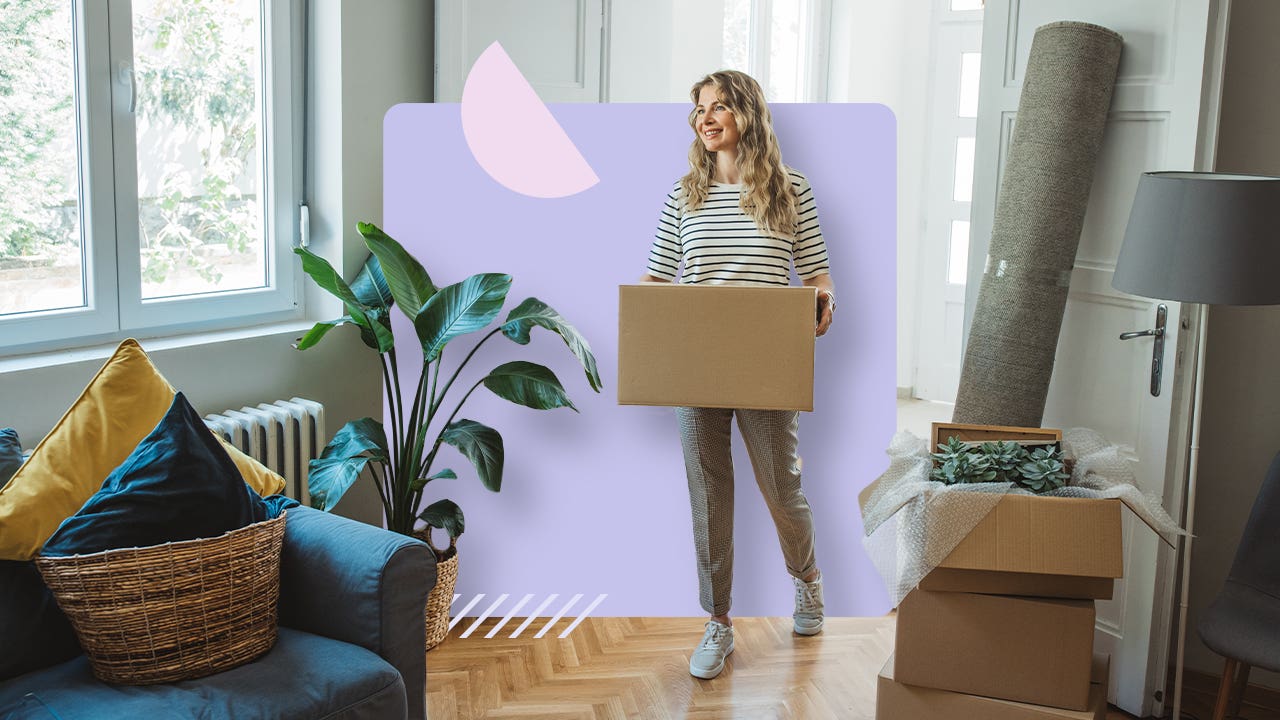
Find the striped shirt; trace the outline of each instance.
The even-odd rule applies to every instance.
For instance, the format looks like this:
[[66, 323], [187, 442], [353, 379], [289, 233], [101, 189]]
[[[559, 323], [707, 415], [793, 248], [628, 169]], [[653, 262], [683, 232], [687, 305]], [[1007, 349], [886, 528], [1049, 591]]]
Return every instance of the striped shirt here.
[[794, 239], [761, 232], [751, 217], [739, 208], [742, 185], [713, 183], [702, 206], [694, 211], [687, 211], [679, 181], [668, 195], [660, 217], [648, 264], [648, 274], [675, 283], [678, 273], [682, 284], [705, 284], [788, 285], [793, 264], [797, 274], [803, 281], [830, 271], [812, 190], [806, 178], [795, 170], [788, 170], [798, 201], [798, 231]]

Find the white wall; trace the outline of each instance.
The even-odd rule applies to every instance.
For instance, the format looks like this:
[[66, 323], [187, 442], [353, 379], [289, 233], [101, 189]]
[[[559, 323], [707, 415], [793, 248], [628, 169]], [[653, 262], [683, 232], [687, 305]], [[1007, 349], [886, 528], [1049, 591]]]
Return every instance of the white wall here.
[[[432, 3], [419, 0], [380, 0], [376, 4], [315, 0], [311, 7], [313, 73], [310, 160], [313, 247], [352, 278], [368, 255], [353, 228], [356, 220], [380, 220], [382, 213], [382, 116], [397, 101], [426, 101], [432, 96]], [[319, 346], [301, 354], [290, 346], [301, 333], [297, 328], [278, 327], [269, 331], [212, 333], [197, 339], [143, 341], [158, 369], [204, 413], [295, 396], [309, 397], [325, 404], [330, 433], [348, 420], [364, 416], [381, 417], [380, 363], [348, 327], [334, 332]], [[30, 448], [52, 427], [111, 351], [109, 347], [50, 354], [36, 358], [32, 368], [0, 373], [0, 426], [13, 425]], [[371, 485], [360, 484], [339, 507], [339, 512], [370, 522], [380, 522], [380, 507]], [[306, 295], [309, 321], [335, 316], [338, 308], [310, 289]]]
[[910, 389], [914, 384], [920, 283], [918, 266], [924, 232], [925, 143], [927, 123], [932, 1], [916, 0], [909, 2], [881, 3], [862, 0], [833, 0], [830, 63], [829, 100], [833, 102], [872, 102], [886, 104], [897, 116], [898, 158], [897, 386]]
[[[1210, 309], [1196, 519], [1196, 540], [1193, 545], [1187, 667], [1214, 675], [1222, 673], [1223, 659], [1204, 647], [1195, 630], [1200, 615], [1222, 588], [1265, 470], [1280, 447], [1280, 383], [1274, 358], [1280, 357], [1280, 307], [1216, 307]], [[1275, 92], [1280, 72], [1280, 48], [1274, 44], [1275, 29], [1280, 28], [1280, 4], [1271, 0], [1232, 0], [1216, 170], [1280, 175], [1280, 93]], [[1280, 675], [1254, 670], [1250, 681], [1280, 689]]]

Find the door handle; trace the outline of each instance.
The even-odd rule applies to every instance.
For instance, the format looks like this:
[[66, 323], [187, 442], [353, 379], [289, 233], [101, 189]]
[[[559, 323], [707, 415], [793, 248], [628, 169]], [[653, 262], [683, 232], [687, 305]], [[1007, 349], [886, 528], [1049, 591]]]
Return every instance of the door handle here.
[[1162, 375], [1168, 308], [1164, 303], [1157, 305], [1156, 323], [1154, 328], [1140, 331], [1131, 331], [1120, 334], [1119, 339], [1123, 341], [1143, 337], [1154, 337], [1150, 386], [1150, 394], [1154, 397], [1159, 397], [1162, 381]]

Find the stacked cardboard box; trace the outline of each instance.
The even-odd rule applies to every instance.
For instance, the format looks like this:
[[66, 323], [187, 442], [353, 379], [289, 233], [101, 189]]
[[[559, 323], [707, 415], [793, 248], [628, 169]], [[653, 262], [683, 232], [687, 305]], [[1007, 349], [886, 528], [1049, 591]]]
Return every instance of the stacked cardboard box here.
[[1101, 717], [1105, 707], [1105, 673], [1093, 657], [1095, 600], [1111, 598], [1115, 579], [1122, 576], [1120, 501], [1009, 495], [900, 603], [893, 665], [880, 675], [877, 716], [879, 720], [906, 718], [1076, 718]]

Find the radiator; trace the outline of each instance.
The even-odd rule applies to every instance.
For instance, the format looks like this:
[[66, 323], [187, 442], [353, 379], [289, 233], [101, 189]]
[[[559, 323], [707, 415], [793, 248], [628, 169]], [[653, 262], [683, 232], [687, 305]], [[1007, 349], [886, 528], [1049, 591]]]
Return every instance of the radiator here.
[[205, 423], [229, 442], [283, 477], [286, 481], [285, 494], [309, 506], [307, 479], [309, 461], [319, 456], [325, 444], [324, 406], [320, 403], [295, 396], [289, 400], [281, 400], [204, 416]]

